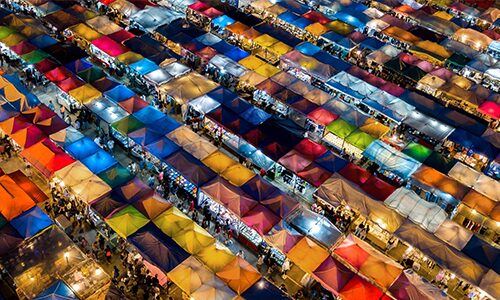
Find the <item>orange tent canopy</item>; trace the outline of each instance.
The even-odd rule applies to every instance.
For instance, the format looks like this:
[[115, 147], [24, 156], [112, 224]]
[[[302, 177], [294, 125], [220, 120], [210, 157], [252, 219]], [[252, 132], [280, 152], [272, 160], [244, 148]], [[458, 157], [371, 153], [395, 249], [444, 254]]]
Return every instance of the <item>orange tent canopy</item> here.
[[313, 241], [307, 237], [303, 237], [288, 253], [288, 257], [293, 263], [297, 265], [303, 270], [311, 274], [322, 262], [326, 260], [329, 255], [328, 251], [317, 244]]
[[215, 274], [229, 285], [228, 286], [240, 295], [254, 284], [261, 278], [261, 274], [251, 265], [245, 260], [237, 256], [233, 261], [224, 267], [224, 268]]
[[23, 212], [28, 210], [34, 206], [35, 206], [35, 202], [30, 198], [28, 194], [23, 191], [14, 181], [14, 180], [7, 175], [0, 176], [0, 213], [5, 219], [9, 221], [18, 216]]
[[436, 188], [444, 192], [449, 194], [458, 200], [462, 200], [466, 194], [470, 189], [456, 180], [449, 177], [430, 167], [423, 165], [412, 175], [412, 177], [422, 183], [431, 187]]

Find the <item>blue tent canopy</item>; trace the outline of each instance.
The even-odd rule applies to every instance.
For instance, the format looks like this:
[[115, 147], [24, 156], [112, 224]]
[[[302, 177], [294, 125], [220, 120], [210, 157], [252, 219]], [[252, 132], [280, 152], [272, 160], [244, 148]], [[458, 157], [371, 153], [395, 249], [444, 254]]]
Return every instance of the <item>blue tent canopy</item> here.
[[245, 291], [241, 296], [245, 299], [252, 300], [269, 299], [278, 300], [282, 300], [289, 299], [278, 287], [263, 278], [258, 281], [251, 287]]
[[92, 140], [89, 138], [85, 137], [83, 138], [78, 140], [69, 145], [64, 149], [77, 160], [81, 160], [101, 150], [101, 148]]
[[234, 48], [223, 54], [225, 55], [231, 59], [236, 62], [249, 56], [249, 53], [237, 47], [232, 47]]
[[321, 51], [321, 48], [309, 42], [305, 42], [296, 46], [295, 49], [297, 50], [301, 53], [308, 56], [312, 56], [317, 53]]
[[346, 37], [336, 42], [336, 45], [342, 48], [347, 50], [351, 50], [353, 48], [357, 46], [357, 44], [355, 43], [350, 39]]
[[301, 29], [304, 29], [311, 24], [312, 24], [312, 22], [305, 18], [301, 17], [291, 22], [291, 24]]
[[223, 40], [213, 34], [209, 33], [206, 33], [206, 34], [199, 36], [196, 40], [207, 46], [211, 46], [218, 43]]
[[13, 73], [11, 74], [6, 74], [2, 75], [2, 76], [15, 86], [18, 91], [26, 96], [27, 101], [30, 108], [37, 106], [40, 102], [37, 97], [28, 90], [25, 85], [19, 78], [18, 74], [17, 73]]
[[363, 99], [363, 104], [377, 111], [387, 117], [397, 122], [401, 122], [402, 121], [404, 117], [403, 117], [391, 110], [370, 99]]
[[252, 107], [254, 107], [253, 106], [244, 100], [240, 98], [235, 98], [237, 99], [233, 99], [231, 102], [227, 103], [222, 103], [222, 106], [227, 108], [233, 112], [237, 114], [243, 113], [245, 111]]
[[151, 106], [147, 106], [132, 114], [135, 117], [140, 121], [145, 124], [148, 124], [156, 122], [156, 121], [165, 117], [165, 114], [157, 109]]
[[50, 286], [45, 290], [39, 294], [33, 299], [37, 300], [59, 300], [78, 299], [68, 285], [61, 280], [57, 280]]
[[353, 66], [349, 63], [335, 57], [328, 53], [324, 51], [320, 51], [313, 55], [314, 58], [323, 63], [332, 66], [335, 70], [340, 71], [344, 71], [352, 67]]
[[362, 28], [364, 27], [366, 23], [370, 21], [370, 19], [368, 16], [361, 14], [363, 13], [358, 13], [350, 12], [342, 10], [333, 15], [334, 18], [357, 28]]
[[290, 23], [291, 23], [295, 20], [301, 17], [293, 12], [287, 11], [285, 12], [284, 12], [278, 16], [278, 19], [285, 22]]
[[448, 139], [460, 145], [465, 148], [469, 149], [474, 152], [485, 156], [491, 159], [495, 159], [498, 153], [498, 149], [493, 146], [488, 142], [482, 138], [474, 135], [464, 130], [460, 129], [456, 129], [449, 135]]
[[121, 186], [130, 181], [135, 177], [127, 168], [119, 164], [117, 164], [117, 165], [113, 167], [98, 174], [99, 177], [104, 181], [112, 188], [114, 188], [118, 186]]
[[183, 32], [180, 32], [176, 34], [171, 36], [172, 37], [166, 37], [168, 38], [174, 42], [180, 44], [185, 44], [193, 41], [193, 37], [188, 34]]
[[293, 0], [281, 0], [283, 1], [279, 1], [279, 5], [288, 10], [300, 15], [302, 15], [309, 11], [309, 7], [298, 2]]
[[221, 86], [213, 90], [206, 94], [208, 96], [214, 100], [218, 101], [220, 103], [229, 103], [233, 101], [235, 99], [239, 96], [235, 93], [226, 88]]
[[0, 122], [2, 122], [12, 117], [14, 117], [18, 115], [19, 113], [18, 111], [11, 103], [7, 102], [1, 105], [0, 106]]
[[17, 217], [11, 220], [10, 224], [14, 227], [23, 238], [29, 238], [35, 235], [39, 232], [53, 224], [51, 218], [47, 215], [37, 206], [36, 206], [23, 213]]
[[500, 251], [479, 238], [473, 235], [462, 250], [462, 252], [482, 265], [488, 268], [493, 268], [495, 272], [499, 273], [500, 269]]
[[332, 152], [329, 150], [315, 160], [316, 163], [323, 168], [332, 173], [338, 172], [340, 170], [345, 167], [348, 163], [349, 162], [345, 160], [336, 155]]
[[120, 102], [124, 100], [128, 99], [137, 94], [124, 85], [119, 85], [114, 88], [104, 93], [105, 96], [110, 99], [116, 102]]
[[80, 161], [89, 169], [89, 170], [95, 174], [101, 173], [102, 172], [112, 167], [117, 164], [117, 162], [109, 153], [104, 150], [99, 150], [99, 151], [88, 157]]
[[225, 41], [224, 42], [223, 40], [219, 42], [210, 46], [211, 47], [214, 49], [219, 53], [223, 54], [232, 50], [235, 46], [233, 46]]
[[335, 42], [345, 37], [333, 31], [329, 31], [329, 32], [324, 33], [321, 37], [331, 42]]
[[275, 162], [264, 154], [261, 150], [256, 150], [251, 154], [249, 158], [251, 159], [254, 164], [263, 169], [267, 171], [268, 170], [275, 165]]
[[129, 65], [130, 68], [141, 75], [145, 75], [158, 69], [159, 69], [159, 66], [154, 62], [146, 58], [141, 59], [141, 60]]
[[190, 182], [196, 186], [199, 187], [208, 182], [217, 176], [217, 174], [203, 164], [197, 159], [193, 156], [187, 152], [182, 149], [163, 160], [165, 163], [174, 169], [178, 172]]
[[39, 35], [29, 40], [30, 44], [34, 45], [35, 46], [40, 49], [46, 48], [56, 44], [58, 43], [58, 41], [50, 36], [46, 34], [41, 34], [43, 35]]
[[161, 160], [169, 156], [180, 149], [176, 144], [167, 138], [163, 137], [156, 142], [146, 145], [146, 148], [152, 155]]
[[84, 58], [70, 62], [64, 66], [73, 73], [76, 74], [85, 70], [89, 69], [93, 67], [93, 65]]
[[249, 157], [257, 150], [254, 146], [245, 142], [238, 146], [238, 153], [248, 158]]
[[270, 196], [274, 196], [274, 194], [281, 193], [281, 191], [273, 185], [263, 178], [261, 176], [257, 175], [240, 187], [242, 190], [254, 199], [258, 201], [265, 200], [270, 198]]
[[128, 134], [128, 137], [134, 141], [134, 142], [143, 146], [153, 143], [159, 140], [162, 136], [162, 135], [147, 127], [144, 127], [139, 129]]
[[212, 26], [215, 27], [224, 28], [229, 25], [233, 24], [236, 21], [226, 15], [222, 15], [222, 16], [216, 18], [212, 20]]
[[254, 125], [258, 125], [264, 122], [272, 116], [261, 109], [254, 106], [253, 106], [248, 109], [239, 115], [243, 118], [243, 119], [250, 123]]
[[366, 48], [374, 51], [379, 49], [385, 45], [386, 44], [374, 38], [369, 37], [361, 42], [360, 44], [362, 48]]
[[174, 240], [162, 232], [155, 224], [151, 222], [140, 229], [128, 238], [128, 239], [141, 253], [144, 258], [160, 268], [165, 272], [169, 272], [191, 255], [180, 247]]
[[164, 115], [164, 117], [160, 119], [157, 120], [153, 123], [146, 124], [146, 127], [150, 128], [154, 130], [162, 135], [165, 135], [169, 133], [175, 129], [181, 126], [181, 124], [172, 118], [166, 115]]

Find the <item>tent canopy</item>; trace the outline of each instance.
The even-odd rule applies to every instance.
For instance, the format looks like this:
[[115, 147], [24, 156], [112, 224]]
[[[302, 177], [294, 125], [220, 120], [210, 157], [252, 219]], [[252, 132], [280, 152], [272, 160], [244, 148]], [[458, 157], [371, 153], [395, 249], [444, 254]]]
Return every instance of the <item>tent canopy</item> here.
[[117, 212], [110, 216], [106, 219], [106, 223], [116, 232], [123, 238], [126, 238], [131, 235], [149, 222], [149, 220], [135, 208], [133, 206], [129, 205]]
[[418, 169], [421, 164], [416, 160], [397, 150], [388, 145], [383, 142], [376, 140], [368, 146], [363, 155], [379, 164], [383, 169], [386, 169], [405, 179], [411, 175]]

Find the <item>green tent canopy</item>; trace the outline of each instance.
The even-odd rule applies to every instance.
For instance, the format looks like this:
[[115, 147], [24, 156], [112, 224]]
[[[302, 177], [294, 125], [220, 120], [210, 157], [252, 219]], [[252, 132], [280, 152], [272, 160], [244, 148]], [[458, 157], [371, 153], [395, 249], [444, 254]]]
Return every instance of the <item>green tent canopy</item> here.
[[331, 132], [337, 136], [343, 139], [350, 135], [353, 132], [357, 129], [356, 126], [355, 126], [340, 118], [327, 125], [327, 130]]
[[133, 179], [134, 177], [127, 168], [120, 165], [118, 165], [98, 174], [99, 177], [107, 184], [112, 188], [123, 185]]
[[35, 64], [50, 56], [49, 54], [41, 50], [38, 49], [22, 56], [22, 59], [28, 63], [31, 64]]
[[4, 39], [5, 38], [11, 34], [17, 31], [9, 27], [4, 26], [0, 26], [0, 39]]
[[445, 62], [445, 67], [462, 69], [465, 65], [471, 61], [469, 58], [461, 54], [454, 52]]
[[130, 205], [129, 205], [124, 208], [105, 220], [108, 225], [121, 237], [126, 238], [138, 230], [149, 222], [148, 218], [147, 218], [141, 213], [137, 209]]
[[78, 73], [78, 76], [82, 79], [88, 83], [90, 83], [98, 80], [106, 76], [106, 75], [103, 70], [94, 66]]
[[145, 125], [132, 115], [130, 115], [118, 121], [111, 124], [112, 128], [113, 128], [118, 131], [123, 135], [127, 135], [131, 132], [135, 131], [141, 128], [145, 127]]
[[345, 141], [361, 150], [364, 150], [376, 139], [370, 135], [358, 129], [357, 129], [348, 136], [345, 140]]
[[409, 143], [402, 152], [415, 159], [420, 162], [424, 162], [431, 154], [432, 150], [420, 144], [413, 142]]

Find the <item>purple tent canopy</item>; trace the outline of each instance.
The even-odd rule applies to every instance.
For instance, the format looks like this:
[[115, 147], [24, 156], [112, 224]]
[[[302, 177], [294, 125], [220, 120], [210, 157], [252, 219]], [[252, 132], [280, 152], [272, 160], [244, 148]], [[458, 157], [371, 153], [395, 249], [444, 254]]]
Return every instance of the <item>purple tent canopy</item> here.
[[17, 247], [23, 240], [22, 236], [9, 224], [7, 224], [0, 228], [0, 256], [2, 256], [8, 253], [13, 249]]
[[92, 209], [93, 209], [97, 212], [104, 218], [108, 217], [113, 211], [126, 205], [124, 203], [114, 200], [110, 198], [105, 198], [91, 204]]
[[240, 188], [254, 199], [260, 201], [270, 198], [268, 197], [280, 190], [275, 187], [260, 176], [254, 176], [253, 178], [240, 187]]
[[349, 281], [355, 274], [341, 263], [331, 256], [330, 256], [313, 272], [313, 276], [322, 284], [322, 286], [326, 289], [336, 293], [340, 291]]
[[184, 150], [180, 150], [174, 154], [169, 157], [165, 159], [165, 164], [166, 163], [172, 167], [184, 176], [188, 180], [192, 183], [199, 187], [205, 183], [216, 177], [215, 173], [205, 166], [198, 160]]
[[140, 199], [153, 195], [155, 192], [139, 179], [136, 177], [128, 183], [120, 187], [113, 189], [111, 196], [114, 200], [124, 203], [132, 203]]

